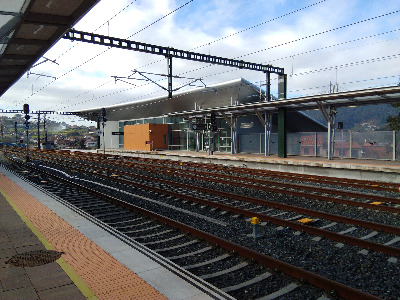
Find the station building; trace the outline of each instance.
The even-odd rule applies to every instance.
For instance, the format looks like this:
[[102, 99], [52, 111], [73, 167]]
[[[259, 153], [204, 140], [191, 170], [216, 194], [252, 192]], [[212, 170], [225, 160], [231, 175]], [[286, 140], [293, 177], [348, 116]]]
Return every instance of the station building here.
[[[104, 139], [100, 138], [101, 147], [109, 148], [120, 148], [130, 150], [159, 150], [224, 152], [231, 153], [265, 153], [266, 155], [278, 153], [278, 114], [255, 109], [250, 112], [219, 112], [217, 108], [236, 107], [268, 101], [281, 101], [275, 98], [267, 99], [263, 90], [246, 80], [241, 78], [214, 85], [190, 90], [174, 94], [172, 98], [165, 96], [139, 101], [105, 107], [106, 119], [104, 130]], [[328, 128], [300, 111], [288, 111], [286, 118], [287, 146], [288, 154], [298, 154], [303, 151], [301, 141], [306, 136], [312, 139], [320, 140], [318, 133], [325, 134]], [[102, 107], [78, 111], [77, 113], [87, 119], [98, 122], [98, 126], [102, 131]], [[319, 147], [314, 147], [308, 154], [315, 154]], [[206, 109], [213, 109], [216, 113], [207, 113]], [[200, 112], [193, 115], [196, 110]], [[189, 112], [187, 117], [184, 112]]]

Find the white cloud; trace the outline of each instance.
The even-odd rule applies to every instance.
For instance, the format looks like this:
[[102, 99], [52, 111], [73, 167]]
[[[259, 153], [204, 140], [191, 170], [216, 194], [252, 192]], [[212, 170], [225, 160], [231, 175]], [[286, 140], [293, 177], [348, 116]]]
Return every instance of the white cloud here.
[[[231, 58], [253, 53], [242, 59], [258, 63], [267, 63], [284, 68], [289, 75], [293, 72], [295, 76], [289, 76], [288, 88], [290, 96], [319, 93], [325, 91], [330, 82], [336, 82], [336, 70], [329, 67], [339, 66], [337, 79], [340, 88], [348, 90], [380, 85], [397, 84], [399, 57], [374, 62], [374, 58], [399, 54], [400, 44], [400, 30], [393, 33], [362, 39], [368, 36], [400, 28], [399, 12], [351, 26], [344, 25], [392, 12], [400, 8], [397, 0], [368, 1], [360, 0], [343, 1], [329, 0], [283, 17], [279, 17], [319, 1], [265, 1], [223, 0], [205, 1], [195, 0], [169, 16], [141, 31], [145, 27], [187, 2], [186, 0], [138, 0], [129, 5], [133, 0], [103, 0], [75, 26], [79, 30], [92, 32], [104, 24], [96, 33], [123, 38], [133, 35], [130, 39], [143, 42], [197, 52]], [[83, 43], [61, 40], [44, 56], [58, 61], [59, 65], [47, 62], [32, 70], [36, 73], [58, 77], [56, 81], [48, 77], [23, 76], [1, 99], [3, 109], [19, 109], [26, 102], [36, 109], [46, 110], [50, 109], [66, 111], [120, 103], [162, 95], [167, 93], [155, 85], [142, 81], [126, 80], [138, 87], [119, 81], [115, 83], [111, 76], [128, 76], [134, 68], [146, 72], [167, 73], [166, 61], [163, 57]], [[211, 84], [242, 77], [255, 83], [265, 80], [265, 74], [173, 59], [174, 74], [196, 78], [204, 78], [204, 83]], [[184, 80], [175, 79], [174, 83], [179, 86]], [[326, 67], [326, 71], [312, 72]], [[353, 62], [365, 62], [350, 66]], [[276, 92], [277, 87], [273, 86], [271, 91]]]

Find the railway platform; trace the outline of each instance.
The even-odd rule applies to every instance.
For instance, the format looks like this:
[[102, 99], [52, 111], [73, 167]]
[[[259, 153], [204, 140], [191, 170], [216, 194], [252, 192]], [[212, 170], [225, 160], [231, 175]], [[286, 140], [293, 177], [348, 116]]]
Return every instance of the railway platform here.
[[[266, 156], [262, 154], [251, 154], [241, 153], [233, 155], [225, 152], [216, 152], [209, 156], [207, 152], [181, 151], [136, 151], [120, 149], [106, 149], [106, 154], [140, 156], [138, 157], [176, 160], [197, 162], [212, 163], [242, 167], [303, 174], [354, 179], [362, 180], [383, 181], [395, 183], [400, 183], [400, 160], [384, 160], [336, 158], [329, 160], [323, 157], [305, 156], [289, 156], [286, 158], [278, 158], [277, 155]], [[99, 149], [97, 153], [103, 153]]]
[[52, 263], [32, 268], [17, 267], [6, 264], [8, 260], [16, 255], [37, 250], [47, 250], [40, 240], [32, 231], [32, 224], [27, 225], [28, 220], [25, 218], [14, 204], [11, 205], [3, 195], [0, 195], [0, 246], [1, 250], [0, 259], [0, 280], [1, 286], [0, 295], [0, 299], [85, 299], [84, 293], [77, 287], [85, 288], [79, 282], [75, 284], [58, 263]]
[[[229, 296], [197, 278], [190, 278], [177, 266], [167, 264], [155, 253], [150, 253], [133, 242], [125, 241], [109, 228], [97, 224], [87, 216], [75, 210], [5, 169], [0, 166], [0, 299], [160, 299], [230, 299]], [[8, 264], [11, 258], [18, 261], [18, 255], [27, 254], [36, 250], [55, 250], [62, 253], [60, 258], [55, 261], [30, 267]]]

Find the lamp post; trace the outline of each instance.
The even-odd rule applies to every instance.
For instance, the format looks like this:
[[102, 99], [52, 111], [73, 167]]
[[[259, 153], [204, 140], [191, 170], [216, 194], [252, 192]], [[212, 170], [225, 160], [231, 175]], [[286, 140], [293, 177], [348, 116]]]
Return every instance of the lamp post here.
[[17, 139], [17, 123], [16, 120], [14, 124], [15, 128], [15, 143], [18, 144]]
[[30, 116], [28, 115], [29, 113], [29, 104], [24, 104], [23, 106], [23, 110], [25, 114], [25, 119], [26, 139], [26, 162], [30, 161], [29, 160], [29, 122]]
[[103, 107], [101, 111], [102, 123], [102, 127], [103, 143], [103, 158], [107, 157], [106, 156], [105, 151], [105, 134], [104, 129], [106, 121], [107, 121], [106, 116], [106, 109], [104, 108]]

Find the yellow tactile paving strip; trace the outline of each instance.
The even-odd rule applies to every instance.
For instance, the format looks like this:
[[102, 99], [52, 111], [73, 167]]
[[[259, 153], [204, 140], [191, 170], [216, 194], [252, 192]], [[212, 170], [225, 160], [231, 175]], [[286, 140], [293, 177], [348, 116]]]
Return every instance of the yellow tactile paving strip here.
[[66, 262], [84, 282], [99, 299], [166, 299], [165, 297], [146, 282], [111, 256], [89, 239], [20, 187], [0, 172], [0, 189], [7, 198], [15, 204], [18, 208], [56, 250], [66, 252], [61, 256]]

